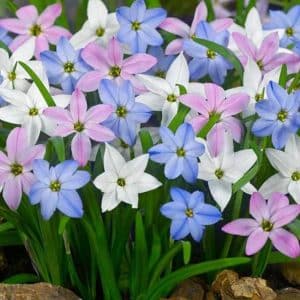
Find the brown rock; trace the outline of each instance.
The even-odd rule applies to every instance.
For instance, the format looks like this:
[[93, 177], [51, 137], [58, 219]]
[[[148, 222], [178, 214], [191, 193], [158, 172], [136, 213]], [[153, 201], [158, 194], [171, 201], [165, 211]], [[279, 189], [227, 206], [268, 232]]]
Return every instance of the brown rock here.
[[46, 283], [38, 283], [34, 284], [0, 284], [0, 299], [3, 300], [80, 300], [80, 298], [76, 296], [73, 292], [64, 288]]
[[294, 285], [300, 285], [300, 263], [295, 262], [292, 262], [288, 263], [282, 264], [281, 268], [282, 274], [288, 282]]
[[277, 296], [276, 300], [300, 300], [300, 291], [299, 289], [291, 288], [286, 288], [282, 290], [280, 290], [277, 294]]
[[203, 282], [195, 278], [192, 278], [185, 281], [184, 281], [178, 286], [169, 299], [170, 300], [205, 300], [205, 290]]
[[213, 291], [221, 296], [222, 300], [272, 300], [276, 299], [276, 293], [272, 289], [268, 287], [265, 280], [260, 278], [243, 277], [239, 279], [238, 274], [235, 272], [229, 270], [225, 270], [218, 274], [215, 280], [212, 285], [212, 291]]

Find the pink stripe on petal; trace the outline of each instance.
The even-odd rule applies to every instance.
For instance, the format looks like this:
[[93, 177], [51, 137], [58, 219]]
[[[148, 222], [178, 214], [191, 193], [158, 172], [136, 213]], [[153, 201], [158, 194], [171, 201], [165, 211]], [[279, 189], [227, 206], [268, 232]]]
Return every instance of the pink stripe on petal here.
[[292, 234], [286, 230], [282, 228], [279, 228], [274, 230], [270, 233], [270, 238], [275, 248], [282, 253], [287, 256], [294, 258], [298, 257], [300, 254], [299, 240]]
[[60, 123], [69, 123], [67, 122], [72, 123], [73, 121], [70, 112], [62, 108], [58, 107], [49, 107], [44, 110], [43, 113], [46, 117], [53, 119], [59, 122]]
[[250, 206], [249, 210], [251, 215], [260, 223], [261, 223], [263, 219], [267, 219], [268, 220], [270, 216], [269, 213], [267, 205], [265, 200], [259, 192], [254, 192], [251, 197], [250, 202]]
[[251, 40], [248, 39], [247, 36], [244, 35], [237, 32], [232, 33], [232, 35], [235, 42], [242, 53], [246, 56], [251, 58], [256, 61], [256, 49], [254, 45]]
[[238, 93], [236, 94], [230, 95], [229, 97], [225, 99], [221, 105], [218, 110], [222, 112], [222, 117], [226, 117], [234, 115], [239, 113], [245, 109], [248, 104], [250, 100], [250, 98], [247, 94], [243, 93]]
[[271, 217], [270, 221], [274, 224], [274, 228], [278, 228], [286, 225], [290, 223], [295, 219], [296, 219], [300, 212], [300, 205], [295, 204], [293, 205], [289, 205], [282, 208], [276, 211]]
[[95, 124], [91, 124], [87, 123], [85, 133], [93, 140], [99, 142], [105, 142], [112, 141], [115, 137], [114, 133], [109, 129], [101, 125]]
[[256, 253], [261, 250], [267, 241], [268, 237], [269, 237], [269, 233], [262, 230], [262, 228], [259, 228], [257, 229], [251, 233], [247, 240], [246, 247], [246, 254], [248, 255], [252, 255]]
[[30, 24], [34, 24], [36, 21], [38, 17], [38, 12], [35, 6], [33, 5], [29, 5], [19, 8], [16, 12], [16, 16], [24, 23], [29, 25]]
[[8, 31], [18, 34], [21, 34], [28, 35], [28, 30], [25, 24], [19, 20], [18, 19], [10, 18], [6, 18], [8, 19], [4, 19], [0, 20], [0, 27], [2, 27]]
[[82, 133], [77, 133], [72, 140], [71, 147], [72, 155], [73, 157], [79, 164], [82, 167], [86, 165], [90, 157], [91, 153], [91, 142], [89, 138], [86, 134]]
[[22, 188], [20, 179], [20, 175], [15, 177], [11, 176], [11, 177], [7, 179], [4, 185], [3, 190], [3, 196], [4, 200], [10, 209], [15, 210], [19, 207], [21, 200], [22, 192]]
[[106, 75], [107, 77], [108, 70], [103, 70], [105, 71], [91, 71], [86, 73], [81, 77], [76, 86], [78, 89], [83, 91], [84, 92], [89, 92], [97, 90], [99, 86], [101, 79], [103, 79]]
[[267, 205], [271, 216], [278, 210], [284, 207], [289, 205], [289, 201], [288, 197], [283, 194], [278, 192], [273, 192], [275, 193], [272, 193], [268, 200]]
[[233, 138], [236, 142], [240, 142], [244, 132], [243, 123], [242, 125], [241, 121], [236, 118], [232, 117], [228, 117], [223, 119], [222, 119], [221, 123], [223, 124], [226, 130], [230, 132]]
[[219, 108], [223, 101], [225, 97], [225, 94], [223, 88], [215, 84], [209, 83], [205, 83], [207, 84], [204, 84], [205, 95], [206, 95], [209, 107], [209, 109], [212, 113], [212, 111], [218, 112], [219, 110]]
[[205, 117], [209, 117], [209, 114], [210, 108], [207, 100], [203, 97], [198, 94], [194, 93], [190, 93], [180, 96], [180, 101], [185, 105], [191, 108], [201, 114], [205, 116]]
[[167, 55], [171, 55], [178, 54], [183, 50], [183, 45], [184, 39], [175, 39], [169, 43], [165, 50], [165, 54]]
[[70, 123], [66, 124], [60, 124], [55, 130], [54, 135], [56, 136], [65, 137], [71, 134], [77, 132], [74, 129], [74, 125]]
[[137, 74], [145, 72], [155, 65], [157, 63], [157, 59], [153, 56], [148, 54], [140, 53], [141, 54], [136, 54], [124, 60], [122, 68], [122, 73], [123, 71], [129, 74]]
[[47, 40], [45, 36], [41, 35], [36, 38], [35, 49], [35, 56], [38, 60], [40, 57], [40, 53], [49, 49], [49, 45]]
[[206, 5], [204, 1], [201, 1], [197, 6], [195, 11], [194, 16], [191, 27], [190, 33], [193, 34], [195, 33], [196, 29], [197, 26], [200, 21], [205, 21], [207, 17], [207, 9]]
[[11, 162], [5, 154], [1, 151], [0, 152], [0, 171], [6, 170], [10, 170], [10, 166]]
[[278, 33], [276, 32], [274, 32], [265, 37], [258, 51], [256, 58], [256, 60], [260, 60], [265, 61], [265, 59], [267, 59], [273, 57], [277, 51], [279, 47], [279, 40]]
[[216, 157], [222, 151], [224, 143], [224, 139], [225, 131], [224, 127], [221, 123], [217, 123], [219, 124], [214, 125], [207, 135], [207, 145], [209, 152], [210, 153], [212, 157]]
[[86, 99], [84, 95], [80, 90], [76, 89], [73, 93], [71, 97], [70, 106], [70, 110], [73, 121], [73, 122], [77, 122], [79, 121], [83, 123], [84, 123], [86, 115], [87, 108], [87, 104]]
[[62, 12], [62, 8], [61, 4], [55, 4], [48, 6], [41, 14], [38, 19], [38, 23], [47, 28], [54, 24], [55, 21], [58, 16], [60, 16], [61, 12]]
[[235, 220], [229, 223], [222, 227], [222, 231], [223, 231], [230, 234], [242, 236], [246, 236], [250, 235], [253, 231], [259, 227], [259, 225], [255, 220], [248, 218], [249, 219], [244, 218], [246, 219], [241, 219]]
[[169, 32], [182, 37], [188, 37], [189, 35], [190, 30], [189, 26], [179, 19], [178, 18], [170, 17], [168, 18], [167, 18], [158, 26], [162, 29]]
[[118, 42], [116, 38], [113, 37], [109, 42], [107, 49], [108, 49], [108, 60], [110, 65], [112, 65], [121, 66], [123, 61], [123, 54], [120, 43]]
[[8, 136], [6, 143], [6, 148], [9, 160], [12, 162], [17, 161], [19, 157], [19, 153], [24, 151], [28, 146], [28, 140], [26, 134], [26, 130], [23, 128], [18, 127], [14, 129], [13, 129]]
[[108, 72], [109, 67], [110, 69], [110, 65], [108, 61], [108, 55], [107, 50], [101, 47], [97, 44], [95, 42], [91, 42], [93, 43], [88, 44], [82, 51], [81, 55], [85, 62], [87, 63], [95, 69], [98, 70], [104, 70]]
[[216, 32], [220, 32], [225, 30], [229, 28], [233, 23], [233, 20], [230, 18], [224, 18], [220, 19], [217, 19], [211, 22], [210, 24], [212, 27]]
[[111, 114], [114, 110], [113, 106], [106, 104], [100, 104], [92, 107], [87, 111], [86, 118], [86, 122], [89, 122], [100, 123], [107, 119]]
[[56, 45], [61, 37], [71, 38], [71, 33], [66, 29], [62, 27], [58, 26], [51, 26], [51, 27], [44, 30], [43, 33], [45, 34], [42, 34], [46, 37], [50, 44], [54, 44]]

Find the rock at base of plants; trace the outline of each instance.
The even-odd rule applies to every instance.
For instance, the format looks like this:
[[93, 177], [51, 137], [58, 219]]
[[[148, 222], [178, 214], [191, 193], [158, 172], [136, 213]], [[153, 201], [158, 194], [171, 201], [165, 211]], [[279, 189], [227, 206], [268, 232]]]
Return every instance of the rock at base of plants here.
[[295, 262], [292, 262], [288, 263], [282, 264], [281, 269], [282, 274], [289, 283], [293, 285], [300, 285], [300, 263]]
[[81, 299], [71, 291], [67, 289], [57, 286], [52, 285], [47, 283], [38, 283], [34, 284], [0, 284], [0, 299], [3, 300], [12, 300], [10, 299], [17, 300], [79, 300]]
[[300, 291], [299, 289], [291, 288], [286, 288], [277, 292], [277, 296], [276, 300], [300, 300]]

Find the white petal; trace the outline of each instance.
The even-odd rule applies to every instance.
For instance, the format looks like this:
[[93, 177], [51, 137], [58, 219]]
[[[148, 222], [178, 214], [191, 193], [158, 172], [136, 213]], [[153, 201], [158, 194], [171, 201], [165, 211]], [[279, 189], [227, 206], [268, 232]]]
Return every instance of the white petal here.
[[257, 191], [257, 189], [250, 183], [248, 183], [246, 184], [240, 189], [246, 193], [251, 195], [253, 193]]
[[263, 39], [262, 25], [261, 22], [259, 14], [256, 8], [254, 6], [249, 12], [246, 19], [245, 23], [245, 27], [247, 35], [253, 42], [258, 47], [259, 47]]
[[10, 103], [18, 107], [25, 106], [26, 106], [28, 100], [29, 100], [27, 95], [26, 94], [22, 92], [17, 90], [13, 90], [2, 88], [0, 88], [0, 95], [5, 101]]
[[284, 176], [286, 177], [290, 177], [291, 175], [295, 170], [295, 162], [292, 156], [282, 151], [268, 148], [267, 150], [266, 148], [266, 154], [271, 165]]
[[136, 99], [135, 98], [136, 102], [142, 103], [146, 105], [154, 111], [161, 111], [164, 103], [165, 102], [165, 98], [159, 95], [150, 92], [139, 95]]
[[289, 138], [287, 143], [285, 147], [285, 153], [289, 154], [288, 155], [288, 156], [292, 156], [295, 158], [295, 162], [294, 165], [298, 167], [300, 163], [300, 137], [297, 135], [291, 135]]
[[104, 193], [102, 197], [101, 204], [101, 208], [102, 212], [109, 211], [113, 210], [113, 209], [119, 205], [120, 201], [117, 196], [117, 195], [116, 191], [115, 191], [108, 193]]
[[125, 163], [120, 170], [119, 174], [121, 178], [126, 178], [126, 182], [128, 182], [128, 184], [134, 184], [144, 172], [148, 163], [149, 157], [148, 153], [137, 157]]
[[290, 183], [288, 187], [288, 191], [291, 196], [292, 196], [295, 201], [295, 202], [300, 203], [300, 182], [298, 181], [292, 181], [294, 180], [290, 181]]
[[89, 22], [87, 20], [83, 25], [81, 29], [71, 37], [70, 42], [72, 46], [76, 49], [80, 49], [85, 47], [85, 46], [91, 42], [95, 41], [97, 38], [96, 33], [94, 28], [91, 28], [91, 26]]
[[208, 182], [208, 185], [211, 193], [214, 199], [218, 204], [220, 207], [221, 211], [223, 211], [229, 202], [232, 194], [232, 188], [231, 184], [222, 180], [212, 180]]
[[24, 124], [25, 112], [12, 105], [8, 105], [0, 108], [0, 120], [10, 123], [17, 124]]
[[38, 116], [31, 117], [29, 116], [25, 121], [23, 125], [23, 126], [26, 130], [30, 145], [35, 145], [39, 137], [41, 129], [42, 126], [40, 117]]
[[[267, 86], [270, 81], [273, 81], [278, 82], [279, 80], [280, 75], [281, 71], [281, 67], [277, 67], [264, 75], [260, 85], [259, 87], [259, 91], [262, 92], [263, 88], [264, 90], [266, 86]], [[266, 93], [265, 94], [266, 96]]]
[[57, 95], [53, 96], [53, 99], [57, 106], [63, 108], [67, 107], [69, 105], [71, 97], [71, 95], [63, 94], [59, 94], [61, 95]]
[[107, 9], [104, 3], [100, 0], [89, 0], [87, 9], [88, 21], [94, 28], [100, 27], [105, 28], [106, 23], [107, 15], [108, 14]]
[[143, 193], [148, 191], [153, 190], [157, 188], [163, 184], [159, 181], [153, 176], [149, 174], [145, 173], [136, 181], [135, 185], [138, 191], [138, 193]]
[[137, 73], [136, 78], [141, 81], [141, 83], [145, 85], [145, 86], [149, 91], [153, 93], [161, 96], [165, 98], [167, 98], [167, 96], [173, 93], [173, 89], [172, 88], [166, 80], [161, 78], [149, 75], [138, 74]]
[[7, 72], [9, 72], [11, 68], [11, 64], [8, 53], [4, 49], [0, 49], [0, 71], [5, 70]]
[[32, 37], [29, 39], [23, 44], [14, 51], [12, 55], [12, 58], [14, 62], [21, 61], [26, 62], [32, 58], [34, 54], [36, 38], [34, 37]]
[[119, 200], [121, 200], [121, 201], [131, 205], [133, 208], [137, 208], [138, 206], [138, 195], [137, 191], [135, 187], [131, 185], [127, 185], [123, 188], [124, 187], [118, 187], [117, 192]]
[[119, 174], [119, 170], [124, 166], [126, 162], [120, 153], [113, 147], [106, 143], [104, 155], [104, 167], [105, 171], [108, 171], [115, 174]]
[[168, 126], [177, 113], [178, 111], [178, 102], [171, 102], [165, 101], [162, 110], [162, 118], [161, 125]]
[[48, 135], [49, 136], [53, 136], [55, 135], [55, 131], [57, 127], [57, 125], [56, 121], [53, 120], [44, 116], [45, 115], [40, 115], [41, 123], [42, 124], [41, 131]]
[[170, 84], [170, 85], [174, 87], [177, 85], [175, 84], [180, 84], [186, 87], [187, 88], [188, 87], [189, 77], [189, 70], [187, 62], [182, 52], [177, 56], [177, 57], [172, 63], [169, 68], [166, 75], [166, 79]]
[[288, 192], [288, 187], [291, 180], [282, 176], [279, 174], [275, 174], [267, 179], [262, 185], [259, 189], [259, 191], [263, 196], [263, 197], [267, 199], [273, 192], [279, 192], [285, 194], [289, 193]]
[[192, 82], [188, 84], [187, 90], [189, 93], [193, 93], [201, 95], [201, 96], [205, 96], [204, 85], [203, 83], [193, 82]]
[[246, 67], [245, 65], [245, 69], [243, 77], [243, 83], [244, 85], [252, 90], [257, 91], [262, 77], [262, 74], [256, 62], [249, 58]]
[[95, 186], [103, 192], [105, 193], [109, 193], [115, 190], [117, 186], [116, 182], [118, 178], [117, 178], [115, 173], [109, 172], [106, 171], [98, 176], [97, 176], [93, 182]]

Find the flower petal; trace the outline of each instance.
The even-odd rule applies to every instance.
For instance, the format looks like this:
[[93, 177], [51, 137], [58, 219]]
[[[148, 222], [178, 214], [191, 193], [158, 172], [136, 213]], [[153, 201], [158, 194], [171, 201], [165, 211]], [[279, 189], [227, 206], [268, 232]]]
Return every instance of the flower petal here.
[[257, 229], [251, 233], [247, 240], [246, 247], [246, 254], [248, 255], [252, 255], [256, 253], [261, 250], [267, 241], [268, 237], [269, 237], [269, 233], [262, 230], [262, 228], [259, 228]]
[[222, 227], [222, 231], [223, 231], [230, 234], [242, 236], [249, 236], [252, 232], [258, 228], [259, 224], [255, 220], [248, 218], [244, 218], [246, 219], [241, 219], [235, 220], [227, 224]]

